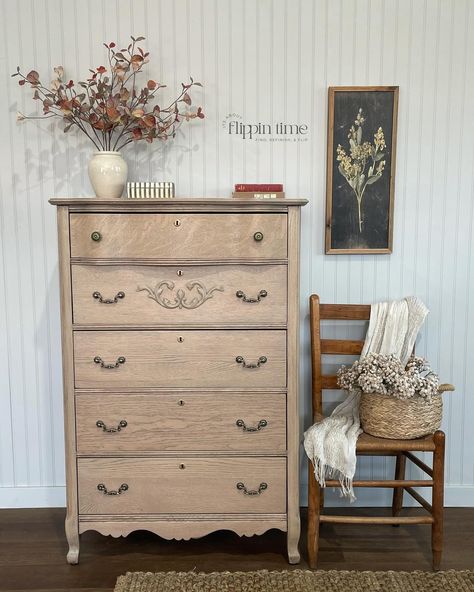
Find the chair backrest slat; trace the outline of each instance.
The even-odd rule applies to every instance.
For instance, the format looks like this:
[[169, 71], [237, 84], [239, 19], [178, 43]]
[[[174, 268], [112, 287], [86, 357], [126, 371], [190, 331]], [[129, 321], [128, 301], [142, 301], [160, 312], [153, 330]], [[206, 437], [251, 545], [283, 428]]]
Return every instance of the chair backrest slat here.
[[320, 346], [321, 354], [328, 354], [351, 355], [360, 355], [363, 349], [364, 341], [358, 340], [346, 340], [324, 339], [320, 339]]
[[349, 355], [360, 355], [364, 344], [362, 340], [321, 339], [321, 320], [352, 320], [357, 321], [370, 319], [370, 305], [336, 304], [320, 304], [319, 297], [314, 294], [310, 296], [311, 351], [312, 359], [312, 395], [313, 417], [322, 412], [322, 389], [338, 389], [336, 375], [322, 375], [321, 358], [322, 354]]
[[319, 307], [321, 320], [369, 320], [370, 316], [370, 305], [336, 304], [320, 304]]
[[335, 375], [324, 375], [323, 374], [321, 384], [322, 382], [322, 389], [332, 390], [336, 390], [340, 388], [338, 387], [337, 382], [337, 376]]

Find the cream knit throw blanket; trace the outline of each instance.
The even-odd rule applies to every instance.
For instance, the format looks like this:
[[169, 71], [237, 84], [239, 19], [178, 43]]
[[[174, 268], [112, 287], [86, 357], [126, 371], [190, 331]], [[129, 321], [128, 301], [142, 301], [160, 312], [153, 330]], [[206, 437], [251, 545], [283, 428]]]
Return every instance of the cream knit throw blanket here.
[[[359, 410], [360, 393], [352, 390], [341, 404], [337, 406], [331, 415], [307, 430], [304, 435], [304, 445], [306, 453], [313, 463], [316, 480], [324, 487], [326, 478], [338, 478], [341, 484], [341, 494], [349, 497], [351, 501], [355, 500], [352, 483], [356, 467], [356, 445], [358, 437], [362, 431], [360, 427]], [[370, 353], [391, 354], [396, 355], [405, 366], [411, 354], [419, 331], [429, 311], [422, 301], [415, 297], [409, 297], [399, 301], [385, 302], [372, 305], [369, 325], [361, 357], [362, 358]]]

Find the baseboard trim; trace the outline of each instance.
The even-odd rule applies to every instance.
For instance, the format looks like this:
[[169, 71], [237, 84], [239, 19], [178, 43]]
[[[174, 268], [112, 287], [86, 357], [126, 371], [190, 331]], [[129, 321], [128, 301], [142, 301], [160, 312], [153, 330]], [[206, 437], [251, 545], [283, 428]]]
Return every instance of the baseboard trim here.
[[[66, 502], [65, 486], [23, 487], [0, 487], [0, 508], [29, 508], [52, 507], [64, 507]], [[445, 489], [445, 507], [474, 507], [474, 485], [447, 485]], [[351, 506], [370, 507], [381, 507], [391, 505], [391, 490], [375, 490], [361, 489], [356, 492], [358, 500]], [[338, 491], [327, 490], [325, 502], [328, 507], [340, 507], [350, 505], [347, 500], [339, 497]], [[307, 485], [302, 483], [300, 500], [301, 506], [307, 506]], [[404, 501], [406, 506], [417, 505], [407, 494]]]
[[0, 487], [0, 508], [30, 508], [53, 507], [64, 507], [66, 504], [66, 488], [63, 486], [51, 486], [37, 487], [21, 486], [19, 487]]

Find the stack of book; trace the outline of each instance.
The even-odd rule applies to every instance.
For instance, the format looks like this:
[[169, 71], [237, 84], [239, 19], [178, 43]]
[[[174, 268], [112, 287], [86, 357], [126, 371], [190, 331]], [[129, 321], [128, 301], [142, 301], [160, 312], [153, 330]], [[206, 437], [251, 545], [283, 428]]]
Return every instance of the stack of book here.
[[244, 184], [236, 184], [232, 196], [235, 198], [246, 199], [244, 198], [257, 199], [271, 199], [284, 198], [285, 196], [282, 184]]
[[132, 199], [167, 199], [175, 197], [175, 188], [174, 183], [170, 182], [127, 182], [127, 198]]

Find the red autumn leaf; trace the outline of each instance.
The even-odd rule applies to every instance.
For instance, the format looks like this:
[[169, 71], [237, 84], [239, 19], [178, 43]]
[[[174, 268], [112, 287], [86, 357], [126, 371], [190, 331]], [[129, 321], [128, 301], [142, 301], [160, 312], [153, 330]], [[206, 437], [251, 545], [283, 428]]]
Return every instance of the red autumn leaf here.
[[29, 72], [26, 77], [27, 81], [31, 83], [32, 84], [37, 84], [39, 81], [39, 73], [34, 70], [33, 70]]
[[206, 117], [205, 116], [203, 112], [201, 107], [199, 107], [197, 113], [197, 117], [202, 119]]
[[67, 83], [66, 87], [68, 88], [72, 88], [74, 85], [74, 84], [73, 80], [71, 80]]
[[134, 140], [138, 140], [142, 138], [142, 131], [141, 129], [137, 127], [132, 129], [132, 135]]
[[117, 45], [113, 42], [112, 42], [109, 44], [109, 48], [113, 48]]
[[106, 110], [107, 115], [110, 120], [115, 123], [116, 122], [120, 120], [120, 116], [121, 116], [120, 112], [113, 106], [108, 106]]
[[105, 67], [103, 66], [101, 66], [97, 68], [97, 73], [102, 74], [106, 72], [107, 71]]
[[19, 80], [19, 85], [22, 86], [26, 84], [26, 81], [24, 79], [20, 79], [22, 80]]
[[92, 124], [95, 129], [101, 130], [105, 129], [105, 123], [103, 119], [99, 119], [93, 124]]
[[150, 114], [146, 114], [142, 119], [142, 120], [146, 127], [151, 128], [155, 126], [156, 122], [156, 120], [154, 116]]
[[149, 80], [147, 84], [147, 88], [150, 90], [152, 90], [156, 88], [157, 84], [154, 80]]
[[131, 64], [134, 71], [137, 71], [143, 64], [144, 59], [141, 55], [137, 54], [133, 54], [131, 58]]

